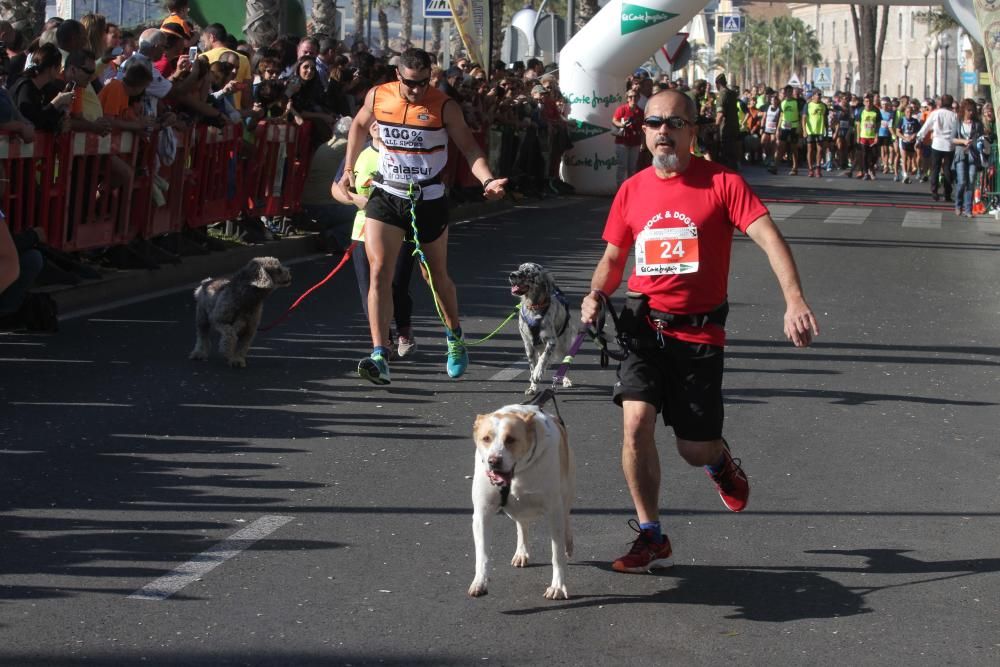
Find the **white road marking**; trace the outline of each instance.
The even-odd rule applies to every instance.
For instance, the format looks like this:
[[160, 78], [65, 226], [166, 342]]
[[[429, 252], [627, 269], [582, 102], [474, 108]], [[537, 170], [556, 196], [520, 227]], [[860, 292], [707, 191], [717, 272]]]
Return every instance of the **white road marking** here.
[[288, 516], [269, 515], [263, 517], [219, 543], [179, 566], [166, 575], [148, 584], [129, 596], [128, 599], [135, 599], [159, 601], [166, 599], [186, 586], [196, 581], [218, 566], [237, 555], [293, 519]]
[[804, 208], [802, 205], [780, 204], [772, 204], [768, 206], [772, 219], [777, 222], [785, 220], [791, 217]]
[[942, 215], [941, 211], [911, 210], [906, 212], [901, 227], [910, 228], [941, 229]]
[[527, 360], [500, 371], [488, 379], [491, 381], [509, 381], [514, 379], [528, 370]]
[[126, 408], [135, 407], [131, 404], [88, 402], [28, 402], [12, 401], [8, 404], [16, 406], [34, 406], [57, 407], [115, 407]]
[[80, 364], [90, 364], [95, 362], [89, 360], [76, 360], [54, 359], [48, 359], [40, 358], [36, 359], [26, 358], [0, 358], [0, 362], [13, 362], [36, 363], [57, 363]]
[[116, 323], [139, 324], [177, 324], [178, 320], [150, 320], [128, 319], [114, 319], [92, 318], [87, 321], [95, 323]]
[[976, 223], [979, 230], [983, 232], [996, 234], [1000, 232], [1000, 222], [983, 222], [981, 221]]
[[859, 225], [863, 224], [873, 211], [869, 208], [859, 208], [849, 207], [847, 208], [838, 208], [826, 218], [825, 223], [830, 224], [840, 224]]

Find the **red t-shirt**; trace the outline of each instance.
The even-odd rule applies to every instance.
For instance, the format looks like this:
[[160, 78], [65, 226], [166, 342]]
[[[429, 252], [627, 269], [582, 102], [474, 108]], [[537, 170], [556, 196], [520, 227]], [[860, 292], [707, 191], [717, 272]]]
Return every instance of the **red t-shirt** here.
[[166, 55], [163, 55], [160, 60], [157, 61], [153, 64], [163, 77], [168, 79], [173, 75], [177, 68], [177, 58], [170, 58]]
[[[613, 201], [603, 235], [604, 241], [623, 249], [633, 248], [635, 255], [635, 267], [628, 281], [628, 290], [648, 295], [651, 309], [678, 314], [698, 314], [710, 312], [726, 300], [733, 233], [734, 228], [745, 233], [749, 225], [769, 211], [738, 174], [716, 163], [693, 157], [684, 173], [670, 179], [660, 179], [652, 166], [625, 181]], [[716, 325], [707, 325], [703, 328], [683, 327], [670, 328], [666, 333], [687, 342], [725, 345], [725, 331]]]
[[615, 143], [628, 146], [639, 146], [642, 142], [642, 125], [644, 117], [643, 111], [637, 106], [631, 109], [627, 104], [623, 104], [616, 109], [613, 116], [614, 120], [620, 122], [626, 119], [631, 119], [632, 123], [624, 129], [621, 135], [615, 136]]

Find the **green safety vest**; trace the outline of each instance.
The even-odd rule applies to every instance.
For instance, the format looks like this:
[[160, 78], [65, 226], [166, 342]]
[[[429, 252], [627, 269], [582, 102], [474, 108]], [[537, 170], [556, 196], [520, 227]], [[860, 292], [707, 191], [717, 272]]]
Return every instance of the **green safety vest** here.
[[826, 133], [827, 115], [827, 108], [825, 104], [821, 102], [808, 102], [806, 110], [806, 131], [808, 135], [815, 136], [823, 135]]
[[785, 129], [798, 129], [800, 125], [799, 114], [799, 108], [798, 103], [792, 98], [781, 101], [781, 106], [782, 116]]
[[870, 111], [863, 110], [860, 115], [860, 126], [859, 137], [866, 139], [872, 139], [876, 138], [878, 129], [881, 123], [881, 113], [874, 109]]

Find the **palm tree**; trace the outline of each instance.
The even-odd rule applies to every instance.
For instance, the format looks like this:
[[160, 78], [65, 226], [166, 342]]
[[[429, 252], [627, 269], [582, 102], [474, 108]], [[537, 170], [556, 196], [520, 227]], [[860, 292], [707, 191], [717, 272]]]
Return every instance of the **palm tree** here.
[[248, 43], [254, 48], [258, 48], [269, 45], [277, 38], [279, 30], [278, 22], [280, 9], [278, 0], [246, 0], [246, 24], [244, 28]]
[[388, 17], [385, 11], [385, 3], [384, 0], [377, 3], [377, 17], [379, 29], [379, 46], [383, 51], [388, 49], [389, 43]]
[[365, 37], [365, 0], [352, 0], [352, 8], [354, 20], [354, 27], [353, 34], [354, 42], [364, 41]]
[[580, 30], [595, 16], [600, 9], [598, 0], [581, 0], [578, 5], [576, 20], [576, 31]]
[[[732, 79], [742, 79], [746, 67], [747, 45], [749, 40], [751, 80], [746, 82], [747, 86], [759, 79], [770, 85], [780, 85], [789, 78], [794, 68], [800, 72], [804, 64], [818, 65], [821, 60], [819, 44], [814, 31], [799, 19], [786, 16], [780, 16], [768, 21], [748, 21], [747, 32], [734, 36], [719, 53], [717, 59], [721, 63], [728, 63]], [[771, 38], [771, 71], [766, 73], [768, 54], [767, 38]], [[795, 34], [794, 65], [792, 61], [792, 38]]]
[[400, 0], [400, 16], [401, 26], [399, 38], [400, 42], [400, 51], [404, 51], [411, 46], [413, 13], [413, 0]]
[[850, 5], [856, 45], [859, 61], [860, 82], [862, 91], [878, 91], [881, 75], [882, 56], [888, 25], [888, 18], [889, 6], [883, 6], [880, 19], [877, 6], [862, 6]]
[[337, 35], [337, 27], [336, 23], [337, 9], [336, 0], [313, 0], [311, 14], [312, 34], [321, 34], [332, 37]]
[[444, 24], [444, 19], [431, 19], [431, 42], [429, 52], [435, 54], [440, 54], [442, 47], [442, 36]]

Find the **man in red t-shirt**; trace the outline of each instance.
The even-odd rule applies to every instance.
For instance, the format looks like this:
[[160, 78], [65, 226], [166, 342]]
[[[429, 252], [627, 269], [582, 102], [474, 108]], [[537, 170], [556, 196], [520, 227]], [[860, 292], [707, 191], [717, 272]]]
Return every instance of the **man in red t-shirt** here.
[[763, 204], [738, 174], [720, 165], [692, 156], [688, 150], [696, 131], [697, 110], [689, 97], [670, 89], [649, 99], [642, 130], [654, 164], [625, 182], [613, 201], [603, 236], [608, 246], [592, 277], [592, 291], [584, 300], [580, 311], [584, 322], [595, 322], [604, 302], [619, 287], [633, 245], [635, 250], [635, 268], [628, 281], [628, 298], [618, 325], [629, 341], [629, 355], [620, 365], [613, 399], [624, 409], [623, 469], [639, 519], [631, 526], [639, 533], [629, 553], [612, 563], [615, 571], [636, 573], [670, 565], [671, 546], [658, 520], [660, 467], [654, 436], [656, 414], [662, 411], [664, 423], [673, 427], [680, 455], [691, 465], [704, 466], [728, 509], [738, 512], [745, 508], [749, 495], [749, 481], [723, 438], [722, 380], [729, 265], [734, 228], [746, 234], [765, 251], [785, 298], [784, 333], [798, 347], [808, 346], [819, 330], [813, 313], [804, 299], [798, 273], [789, 248]]
[[642, 131], [643, 111], [637, 106], [637, 99], [639, 94], [637, 89], [630, 89], [626, 95], [626, 103], [618, 107], [614, 112], [612, 122], [617, 129], [615, 139], [616, 158], [618, 163], [617, 170], [617, 182], [620, 186], [625, 180], [635, 174], [642, 140]]

